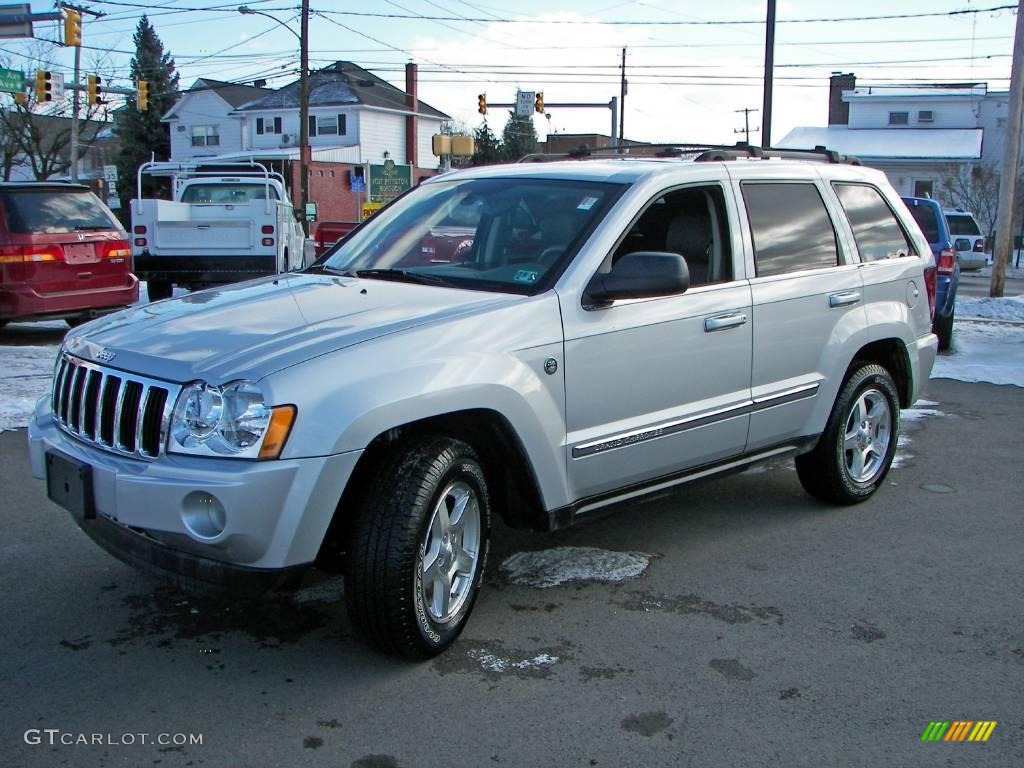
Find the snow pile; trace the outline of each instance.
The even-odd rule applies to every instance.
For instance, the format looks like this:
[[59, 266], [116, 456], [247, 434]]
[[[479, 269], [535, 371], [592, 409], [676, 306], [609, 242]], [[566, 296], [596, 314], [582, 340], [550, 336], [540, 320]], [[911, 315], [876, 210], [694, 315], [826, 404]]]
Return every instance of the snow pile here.
[[[910, 409], [901, 409], [901, 424], [922, 422], [927, 419], [945, 416], [945, 412], [932, 407], [940, 404], [936, 402], [919, 398]], [[892, 469], [900, 469], [906, 466], [915, 456], [906, 449], [913, 443], [908, 434], [901, 432], [897, 440], [897, 449], [891, 464]]]
[[509, 557], [501, 564], [500, 569], [513, 583], [536, 588], [548, 588], [572, 581], [620, 582], [639, 577], [649, 565], [650, 555], [633, 552], [617, 552], [591, 547], [560, 547], [546, 550], [518, 553]]
[[937, 357], [931, 374], [932, 378], [946, 378], [969, 382], [985, 382], [1000, 385], [1010, 385], [1024, 387], [1024, 328], [1014, 325], [963, 322], [956, 323], [951, 352]]
[[0, 431], [16, 429], [26, 426], [31, 417], [36, 401], [49, 393], [57, 351], [57, 346], [0, 346]]
[[508, 671], [537, 669], [551, 666], [560, 661], [558, 657], [547, 654], [540, 654], [530, 659], [515, 661], [497, 656], [483, 649], [468, 650], [468, 656], [480, 664], [485, 671], [500, 673]]
[[997, 298], [986, 297], [982, 298], [959, 297], [956, 302], [956, 318], [961, 319], [971, 318], [1017, 322], [1024, 322], [1024, 296], [1014, 296]]

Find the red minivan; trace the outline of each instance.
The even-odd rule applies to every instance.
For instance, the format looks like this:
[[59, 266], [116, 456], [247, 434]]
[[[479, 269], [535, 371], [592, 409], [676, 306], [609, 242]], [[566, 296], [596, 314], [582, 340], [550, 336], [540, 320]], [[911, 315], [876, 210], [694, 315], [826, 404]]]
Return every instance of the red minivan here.
[[58, 182], [0, 182], [0, 327], [9, 321], [63, 318], [72, 326], [96, 316], [122, 308], [138, 300], [138, 281], [132, 273], [131, 251], [128, 236], [110, 210], [84, 185]]

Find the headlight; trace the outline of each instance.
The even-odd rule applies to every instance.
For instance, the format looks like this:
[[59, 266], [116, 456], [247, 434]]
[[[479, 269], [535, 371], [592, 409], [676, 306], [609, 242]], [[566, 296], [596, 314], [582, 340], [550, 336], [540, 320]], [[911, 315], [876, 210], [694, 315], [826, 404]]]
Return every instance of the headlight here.
[[275, 458], [279, 455], [290, 430], [295, 414], [294, 406], [268, 407], [259, 387], [251, 382], [241, 381], [218, 387], [199, 382], [184, 387], [177, 400], [171, 425], [170, 448], [172, 452], [214, 456], [231, 456], [243, 458]]

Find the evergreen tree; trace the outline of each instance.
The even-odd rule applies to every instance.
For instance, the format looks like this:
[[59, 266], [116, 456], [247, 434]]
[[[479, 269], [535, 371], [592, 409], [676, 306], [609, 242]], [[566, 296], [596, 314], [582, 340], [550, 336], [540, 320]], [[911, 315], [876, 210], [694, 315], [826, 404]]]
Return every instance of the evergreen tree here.
[[[141, 79], [147, 81], [149, 90], [148, 108], [140, 112], [134, 95], [127, 98], [125, 108], [118, 113], [116, 128], [123, 148], [117, 162], [119, 177], [119, 194], [124, 206], [136, 193], [135, 177], [139, 166], [153, 157], [157, 160], [168, 160], [170, 156], [170, 137], [168, 125], [161, 122], [162, 118], [178, 99], [179, 78], [173, 57], [164, 51], [163, 44], [144, 14], [139, 21], [134, 37], [136, 52], [130, 63], [130, 71], [133, 84]], [[144, 189], [144, 194], [152, 194], [153, 190]]]
[[533, 122], [532, 116], [520, 117], [510, 112], [510, 118], [503, 131], [502, 140], [504, 159], [511, 162], [517, 161], [526, 155], [537, 152], [538, 138]]
[[481, 127], [474, 131], [475, 144], [472, 159], [472, 165], [487, 165], [501, 162], [503, 158], [501, 142], [493, 132], [485, 119]]

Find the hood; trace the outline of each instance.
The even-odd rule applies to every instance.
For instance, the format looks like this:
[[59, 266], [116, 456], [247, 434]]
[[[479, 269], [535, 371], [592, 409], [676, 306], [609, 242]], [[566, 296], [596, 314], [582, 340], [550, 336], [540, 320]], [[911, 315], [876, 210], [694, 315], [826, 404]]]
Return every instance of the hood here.
[[182, 383], [198, 379], [217, 385], [238, 379], [256, 380], [273, 372], [320, 355], [428, 323], [437, 322], [522, 300], [521, 296], [371, 279], [358, 279], [316, 274], [289, 274], [205, 290], [184, 297], [136, 306], [90, 323], [68, 335], [65, 344], [67, 351], [86, 360], [103, 361], [106, 366]]

